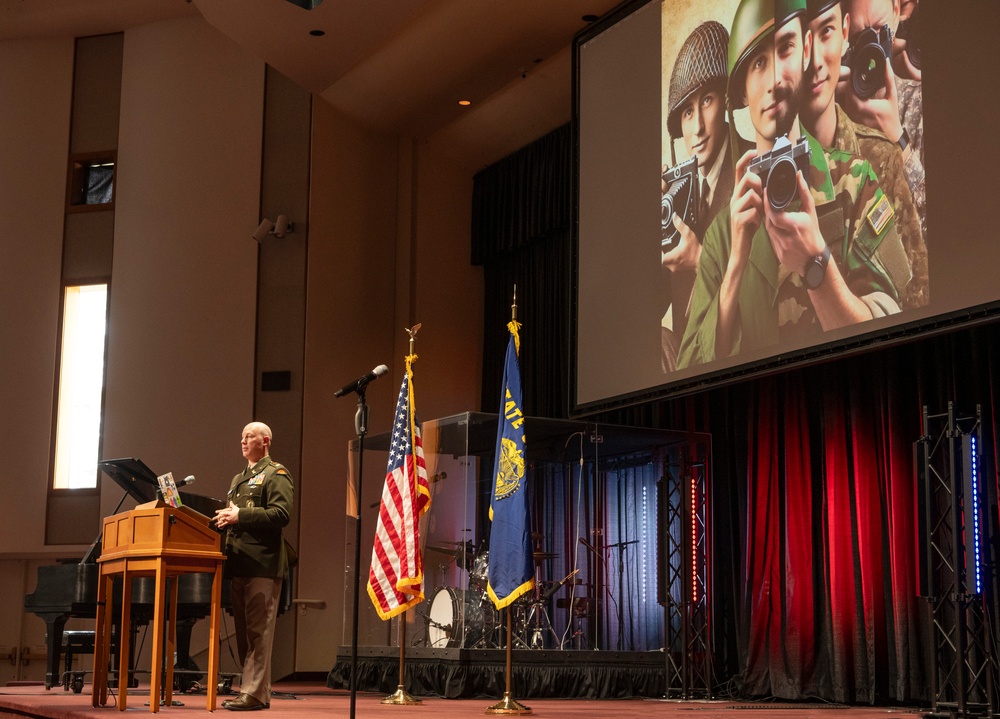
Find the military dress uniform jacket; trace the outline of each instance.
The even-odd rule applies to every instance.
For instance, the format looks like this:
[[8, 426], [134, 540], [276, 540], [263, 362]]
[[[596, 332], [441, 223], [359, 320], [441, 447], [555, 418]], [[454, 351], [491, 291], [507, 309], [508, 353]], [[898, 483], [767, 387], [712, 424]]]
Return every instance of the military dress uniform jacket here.
[[284, 577], [288, 570], [288, 562], [281, 529], [288, 525], [293, 505], [293, 483], [288, 469], [266, 456], [234, 477], [227, 498], [239, 508], [238, 522], [228, 528], [225, 543], [225, 574], [230, 577]]
[[[820, 229], [832, 256], [852, 293], [862, 299], [876, 317], [899, 312], [900, 289], [910, 281], [910, 268], [893, 220], [893, 212], [868, 161], [840, 150], [824, 151], [813, 137], [805, 132], [810, 149], [810, 165], [807, 182], [816, 205]], [[739, 317], [732, 352], [732, 356], [823, 331], [800, 274], [779, 265], [763, 222], [753, 237], [750, 255], [739, 289]], [[679, 351], [678, 366], [684, 368], [714, 360], [720, 289], [732, 248], [730, 209], [725, 207], [715, 218], [705, 237], [692, 299], [691, 316]]]

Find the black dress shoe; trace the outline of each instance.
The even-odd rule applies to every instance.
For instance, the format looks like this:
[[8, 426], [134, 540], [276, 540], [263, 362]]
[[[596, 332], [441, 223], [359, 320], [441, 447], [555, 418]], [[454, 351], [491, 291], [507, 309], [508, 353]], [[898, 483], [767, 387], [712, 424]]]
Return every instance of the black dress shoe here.
[[230, 710], [239, 711], [261, 710], [269, 707], [266, 704], [245, 693], [241, 693], [237, 699], [231, 700], [227, 700], [222, 703], [223, 708]]

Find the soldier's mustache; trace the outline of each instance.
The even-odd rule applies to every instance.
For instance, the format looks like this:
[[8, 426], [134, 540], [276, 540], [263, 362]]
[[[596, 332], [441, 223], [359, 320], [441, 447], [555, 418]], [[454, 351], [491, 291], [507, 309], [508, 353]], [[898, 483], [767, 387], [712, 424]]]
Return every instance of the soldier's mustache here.
[[794, 85], [787, 84], [777, 85], [774, 89], [773, 95], [776, 101], [794, 100], [798, 99], [801, 83]]

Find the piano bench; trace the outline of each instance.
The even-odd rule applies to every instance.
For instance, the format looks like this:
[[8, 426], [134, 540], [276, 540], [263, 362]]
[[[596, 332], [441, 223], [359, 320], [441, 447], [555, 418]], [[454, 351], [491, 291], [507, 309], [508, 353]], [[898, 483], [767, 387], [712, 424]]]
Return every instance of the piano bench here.
[[69, 691], [71, 676], [74, 693], [81, 693], [83, 686], [84, 671], [72, 672], [72, 666], [74, 654], [94, 654], [95, 632], [83, 630], [63, 631], [63, 641], [62, 650], [65, 655], [65, 670], [62, 676], [63, 691]]

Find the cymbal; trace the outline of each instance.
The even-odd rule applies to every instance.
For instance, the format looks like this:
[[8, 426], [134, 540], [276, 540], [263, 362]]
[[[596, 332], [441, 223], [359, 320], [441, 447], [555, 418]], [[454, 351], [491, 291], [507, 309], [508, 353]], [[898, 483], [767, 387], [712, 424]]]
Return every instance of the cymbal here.
[[532, 553], [534, 558], [538, 560], [552, 559], [560, 556], [556, 553], [550, 552], [537, 551]]
[[464, 555], [465, 551], [464, 548], [455, 548], [455, 549], [443, 547], [439, 547], [431, 545], [427, 545], [428, 550], [452, 556], [457, 558]]

